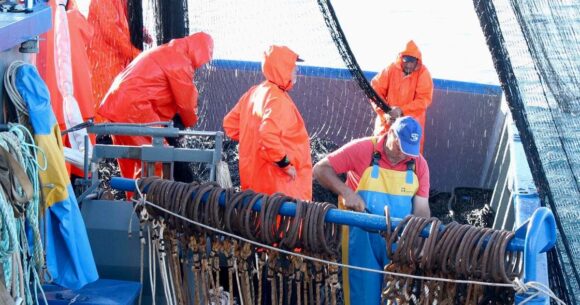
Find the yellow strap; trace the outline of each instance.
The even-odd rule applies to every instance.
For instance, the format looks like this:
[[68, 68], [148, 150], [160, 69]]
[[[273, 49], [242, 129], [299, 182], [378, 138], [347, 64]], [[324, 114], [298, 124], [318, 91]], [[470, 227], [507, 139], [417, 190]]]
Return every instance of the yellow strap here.
[[[349, 228], [347, 225], [343, 225], [341, 229], [342, 230], [341, 234], [342, 238], [341, 237], [342, 259], [342, 263], [347, 265], [349, 261]], [[344, 305], [350, 305], [350, 290], [349, 275], [348, 268], [343, 268], [342, 272], [342, 276], [343, 284], [342, 282], [343, 289]], [[340, 210], [345, 210], [345, 204], [343, 196], [338, 196], [338, 205]]]
[[371, 141], [373, 145], [373, 150], [376, 151], [376, 145], [378, 142], [378, 137], [371, 137]]

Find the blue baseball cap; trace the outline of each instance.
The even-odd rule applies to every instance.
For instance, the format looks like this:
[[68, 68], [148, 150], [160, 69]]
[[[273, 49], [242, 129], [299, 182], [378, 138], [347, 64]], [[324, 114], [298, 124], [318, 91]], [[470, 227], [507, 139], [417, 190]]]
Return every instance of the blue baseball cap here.
[[406, 63], [409, 62], [416, 62], [417, 60], [418, 59], [412, 56], [406, 55], [405, 55], [403, 56], [402, 57], [402, 61]]
[[399, 140], [401, 150], [404, 154], [409, 156], [418, 157], [420, 153], [420, 146], [422, 131], [420, 124], [413, 118], [409, 116], [405, 116], [399, 118], [393, 123], [391, 127], [395, 132]]

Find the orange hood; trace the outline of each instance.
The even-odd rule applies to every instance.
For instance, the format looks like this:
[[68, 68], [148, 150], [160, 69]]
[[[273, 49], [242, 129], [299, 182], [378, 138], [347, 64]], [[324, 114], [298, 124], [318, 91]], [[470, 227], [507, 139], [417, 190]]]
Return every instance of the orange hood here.
[[169, 45], [183, 53], [187, 55], [191, 60], [194, 68], [197, 69], [207, 63], [212, 59], [213, 53], [213, 46], [214, 46], [212, 37], [208, 34], [203, 32], [198, 32], [183, 38], [174, 39], [169, 42]]
[[417, 70], [419, 69], [422, 63], [422, 55], [418, 47], [413, 40], [410, 40], [406, 45], [405, 49], [399, 53], [397, 60], [398, 66], [401, 66], [402, 62], [402, 57], [405, 56], [411, 56], [417, 58], [418, 60]]
[[298, 58], [298, 54], [297, 54], [285, 46], [272, 45], [264, 54], [264, 59], [262, 63], [262, 70], [263, 74], [267, 80], [277, 85], [281, 90], [288, 91], [293, 87], [292, 78], [292, 73], [296, 66], [296, 62]]

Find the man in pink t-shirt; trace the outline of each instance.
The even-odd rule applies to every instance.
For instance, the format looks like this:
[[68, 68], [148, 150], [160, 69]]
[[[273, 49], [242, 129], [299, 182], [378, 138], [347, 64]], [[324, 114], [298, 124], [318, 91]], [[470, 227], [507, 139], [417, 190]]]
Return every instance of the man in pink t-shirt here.
[[[374, 146], [370, 137], [362, 138], [353, 140], [327, 156], [315, 165], [314, 176], [322, 185], [342, 197], [345, 202], [345, 208], [356, 211], [364, 211], [366, 205], [360, 196], [355, 193], [363, 173], [372, 163], [374, 147], [383, 148], [378, 150], [380, 152], [379, 167], [404, 172], [407, 168], [407, 161], [415, 160], [415, 171], [420, 186], [413, 197], [413, 214], [418, 216], [429, 217], [430, 213], [428, 202], [428, 197], [430, 185], [429, 170], [428, 165], [423, 156], [418, 153], [416, 155], [406, 154], [401, 150], [400, 142], [393, 130], [378, 139]], [[346, 185], [339, 179], [338, 174], [347, 173]]]
[[[341, 208], [357, 211], [365, 211], [373, 214], [384, 215], [384, 208], [388, 205], [391, 217], [402, 218], [412, 213], [417, 216], [430, 217], [430, 211], [428, 203], [429, 185], [429, 169], [426, 161], [420, 153], [420, 145], [422, 132], [420, 124], [413, 117], [408, 116], [396, 119], [387, 133], [379, 138], [371, 137], [353, 140], [318, 162], [313, 169], [314, 176], [322, 185], [342, 197], [344, 201]], [[385, 241], [379, 234], [365, 231], [357, 227], [345, 228], [343, 239], [348, 235], [348, 242], [343, 240], [342, 262], [355, 266], [381, 270], [389, 261], [387, 257]], [[343, 271], [343, 283], [346, 305], [362, 304], [379, 305], [383, 282], [381, 274], [350, 269]], [[346, 184], [341, 181], [337, 174], [347, 173]]]

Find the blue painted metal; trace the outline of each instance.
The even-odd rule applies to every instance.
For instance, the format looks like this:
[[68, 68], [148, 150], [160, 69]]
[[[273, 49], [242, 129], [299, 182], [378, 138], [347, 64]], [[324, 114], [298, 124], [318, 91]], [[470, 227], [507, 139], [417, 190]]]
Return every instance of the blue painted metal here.
[[[514, 124], [510, 123], [508, 131], [510, 142], [510, 156], [511, 162], [509, 172], [509, 188], [512, 193], [515, 213], [515, 226], [520, 227], [516, 231], [516, 237], [525, 239], [524, 256], [524, 282], [537, 281], [548, 286], [547, 258], [545, 252], [554, 246], [556, 239], [555, 222], [553, 214], [547, 209], [540, 206], [540, 200], [526, 157], [524, 148], [520, 140], [519, 134]], [[528, 304], [540, 304], [545, 305], [549, 304], [549, 299], [543, 295], [531, 299]], [[516, 295], [516, 304], [521, 303], [529, 294]]]
[[[555, 245], [556, 239], [555, 219], [550, 210], [544, 207], [540, 207], [535, 211], [527, 225], [527, 234], [525, 235], [524, 260], [524, 281], [537, 281], [537, 255], [540, 253], [544, 253], [551, 249]], [[521, 238], [523, 236], [517, 236]]]
[[[435, 89], [447, 91], [466, 92], [464, 93], [491, 95], [502, 95], [501, 86], [474, 83], [457, 81], [440, 79], [433, 79]], [[306, 76], [349, 80], [353, 78], [348, 69], [310, 66], [302, 66], [298, 66], [298, 74]], [[257, 62], [229, 60], [221, 60], [212, 60], [211, 65], [221, 69], [235, 69], [247, 71], [261, 71], [261, 63]], [[368, 80], [372, 79], [377, 73], [372, 71], [363, 71], [363, 73]]]
[[49, 305], [67, 305], [72, 303], [86, 305], [130, 305], [134, 304], [141, 288], [141, 284], [137, 282], [101, 279], [89, 284], [78, 290], [71, 290], [52, 284], [43, 285], [44, 294]]
[[[540, 254], [549, 250], [555, 245], [556, 239], [555, 219], [550, 210], [544, 207], [540, 207], [534, 213], [529, 221], [516, 231], [516, 238], [525, 238], [524, 257], [524, 282], [537, 281], [539, 275], [546, 276], [547, 270], [543, 270], [538, 273], [538, 267], [540, 259]], [[539, 295], [529, 300], [526, 304], [549, 304], [549, 299], [544, 295]], [[517, 294], [515, 300], [515, 304], [519, 304], [531, 295], [527, 294]]]
[[31, 13], [22, 13], [0, 12], [0, 51], [5, 51], [14, 47], [28, 40], [34, 39], [39, 35], [49, 30], [52, 26], [51, 15], [51, 8], [42, 2], [36, 5]]
[[[325, 217], [325, 221], [337, 224], [356, 226], [366, 230], [377, 231], [382, 231], [386, 230], [386, 220], [384, 216], [370, 214], [357, 212], [334, 209], [329, 211]], [[135, 182], [131, 179], [117, 177], [113, 177], [110, 182], [112, 188], [123, 191], [135, 191]], [[528, 236], [524, 235], [511, 240], [507, 248], [511, 251], [524, 251], [525, 239]], [[296, 204], [291, 202], [285, 202], [280, 209], [280, 215], [287, 216], [295, 216]], [[392, 230], [401, 222], [401, 219], [395, 218], [391, 218]], [[254, 210], [259, 211], [261, 208], [261, 202], [259, 199], [253, 207]], [[422, 231], [422, 236], [427, 237], [430, 227]], [[226, 205], [223, 193], [220, 199], [220, 205]], [[205, 202], [207, 195], [201, 198]], [[445, 226], [440, 226], [441, 231]], [[141, 190], [146, 193], [148, 190]]]

